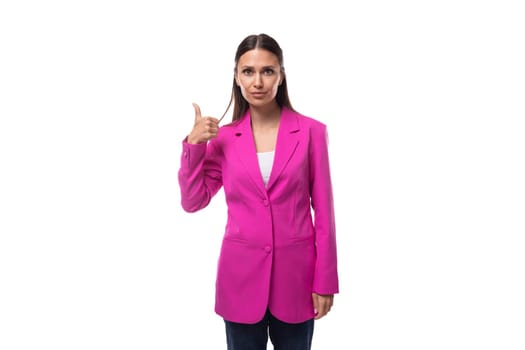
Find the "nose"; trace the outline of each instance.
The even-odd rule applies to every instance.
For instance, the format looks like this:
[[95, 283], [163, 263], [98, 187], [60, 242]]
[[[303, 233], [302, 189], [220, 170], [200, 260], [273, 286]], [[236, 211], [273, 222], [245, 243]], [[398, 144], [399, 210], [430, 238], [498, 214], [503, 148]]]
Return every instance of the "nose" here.
[[256, 73], [254, 76], [254, 80], [253, 85], [255, 88], [261, 88], [263, 86], [262, 77], [260, 73]]

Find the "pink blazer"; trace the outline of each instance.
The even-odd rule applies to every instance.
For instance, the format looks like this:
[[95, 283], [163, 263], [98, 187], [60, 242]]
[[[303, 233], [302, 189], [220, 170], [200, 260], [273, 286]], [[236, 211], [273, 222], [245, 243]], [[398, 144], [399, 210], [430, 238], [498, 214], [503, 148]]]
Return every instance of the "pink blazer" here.
[[251, 130], [249, 110], [239, 121], [221, 127], [217, 137], [206, 144], [191, 145], [183, 141], [181, 163], [178, 175], [181, 192], [181, 205], [188, 212], [194, 212], [207, 206], [214, 195], [223, 185], [228, 215], [217, 269], [215, 311], [226, 320], [242, 323], [255, 323], [261, 320], [268, 308], [275, 317], [287, 323], [299, 323], [315, 317], [311, 293], [328, 294], [338, 293], [338, 279], [334, 211], [328, 151], [326, 126], [320, 122], [287, 109], [283, 107], [278, 134], [274, 161], [268, 185], [265, 187], [258, 163], [253, 135]]

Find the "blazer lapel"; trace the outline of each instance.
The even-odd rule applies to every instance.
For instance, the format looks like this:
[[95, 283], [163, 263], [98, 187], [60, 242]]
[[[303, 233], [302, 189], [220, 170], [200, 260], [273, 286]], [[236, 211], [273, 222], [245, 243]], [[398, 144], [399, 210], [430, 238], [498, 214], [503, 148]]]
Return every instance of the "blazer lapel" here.
[[266, 197], [266, 191], [260, 170], [253, 134], [251, 128], [250, 115], [248, 110], [236, 126], [235, 137], [235, 149], [240, 160], [243, 164], [247, 172], [255, 187]]
[[277, 180], [296, 149], [299, 142], [299, 124], [296, 115], [290, 110], [286, 108], [282, 108], [281, 117], [278, 133], [276, 146], [275, 150], [274, 161], [267, 188], [268, 191]]

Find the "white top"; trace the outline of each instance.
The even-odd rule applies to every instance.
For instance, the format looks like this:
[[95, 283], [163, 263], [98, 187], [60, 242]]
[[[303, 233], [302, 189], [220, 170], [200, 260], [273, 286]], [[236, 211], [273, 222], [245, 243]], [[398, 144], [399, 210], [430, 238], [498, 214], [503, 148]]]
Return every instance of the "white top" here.
[[275, 151], [272, 151], [268, 152], [263, 152], [257, 153], [259, 165], [261, 173], [265, 186], [267, 185], [269, 180], [273, 163]]

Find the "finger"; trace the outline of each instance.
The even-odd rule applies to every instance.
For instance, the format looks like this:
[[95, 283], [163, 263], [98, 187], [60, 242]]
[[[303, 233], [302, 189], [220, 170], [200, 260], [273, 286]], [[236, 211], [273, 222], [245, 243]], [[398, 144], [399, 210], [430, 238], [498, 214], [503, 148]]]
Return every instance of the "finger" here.
[[218, 128], [219, 122], [216, 118], [212, 117], [206, 117], [202, 118], [205, 119], [207, 125], [213, 126]]
[[211, 135], [216, 136], [217, 136], [218, 132], [218, 130], [217, 129], [212, 127], [208, 127], [207, 129], [206, 127], [206, 132]]
[[[210, 117], [205, 117], [206, 119], [204, 123], [203, 122], [204, 129], [207, 133], [208, 132], [212, 133], [216, 135], [217, 134], [219, 130], [219, 126], [214, 120], [208, 119]], [[202, 124], [202, 119], [201, 122]]]
[[199, 105], [195, 103], [192, 103], [193, 106], [195, 111], [195, 122], [198, 122], [202, 117], [201, 111]]
[[315, 319], [319, 319], [321, 318], [327, 314], [327, 310], [326, 305], [324, 302], [320, 302], [317, 310], [317, 314], [315, 318]]
[[314, 311], [316, 315], [315, 319], [316, 318], [317, 320], [317, 316], [319, 312], [319, 299], [317, 294], [313, 293], [312, 296], [313, 303], [314, 309]]
[[319, 306], [319, 299], [317, 294], [313, 292], [312, 297], [314, 308], [315, 309], [317, 309]]

